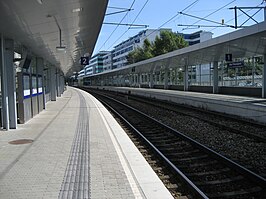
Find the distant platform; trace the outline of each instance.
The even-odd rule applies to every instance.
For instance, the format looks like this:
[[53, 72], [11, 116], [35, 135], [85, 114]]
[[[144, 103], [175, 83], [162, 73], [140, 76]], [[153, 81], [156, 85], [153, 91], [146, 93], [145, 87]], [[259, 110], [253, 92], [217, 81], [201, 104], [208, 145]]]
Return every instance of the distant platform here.
[[180, 91], [172, 90], [156, 89], [142, 88], [120, 87], [108, 87], [106, 86], [102, 87], [96, 86], [90, 88], [96, 88], [126, 93], [130, 93], [136, 95], [174, 102], [179, 104], [183, 104], [204, 109], [228, 114], [233, 115], [247, 119], [253, 120], [257, 122], [266, 124], [266, 100], [261, 98], [249, 97], [238, 96], [215, 94], [209, 94], [196, 92]]

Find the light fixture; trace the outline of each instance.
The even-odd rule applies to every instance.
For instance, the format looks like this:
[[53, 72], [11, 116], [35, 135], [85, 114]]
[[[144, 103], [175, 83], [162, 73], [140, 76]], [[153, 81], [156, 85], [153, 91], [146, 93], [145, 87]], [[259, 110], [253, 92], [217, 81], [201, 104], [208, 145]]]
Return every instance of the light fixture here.
[[80, 12], [84, 9], [82, 8], [77, 8], [72, 10], [73, 13]]
[[62, 36], [61, 29], [57, 20], [55, 16], [53, 16], [58, 27], [59, 31], [59, 46], [56, 47], [56, 51], [59, 52], [66, 52], [66, 47], [64, 46], [62, 46]]
[[43, 4], [43, 0], [37, 0], [38, 3], [42, 5]]
[[66, 47], [64, 46], [57, 46], [56, 49], [57, 52], [66, 52]]

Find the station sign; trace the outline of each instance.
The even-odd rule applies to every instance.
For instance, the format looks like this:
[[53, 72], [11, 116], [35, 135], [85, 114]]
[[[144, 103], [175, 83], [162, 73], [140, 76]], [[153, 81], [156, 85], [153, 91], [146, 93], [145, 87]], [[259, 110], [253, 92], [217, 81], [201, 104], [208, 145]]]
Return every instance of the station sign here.
[[232, 54], [225, 54], [225, 61], [232, 61]]
[[237, 62], [227, 63], [227, 66], [231, 68], [240, 68], [244, 66], [244, 61], [239, 61]]
[[89, 57], [81, 57], [80, 60], [81, 65], [89, 65]]

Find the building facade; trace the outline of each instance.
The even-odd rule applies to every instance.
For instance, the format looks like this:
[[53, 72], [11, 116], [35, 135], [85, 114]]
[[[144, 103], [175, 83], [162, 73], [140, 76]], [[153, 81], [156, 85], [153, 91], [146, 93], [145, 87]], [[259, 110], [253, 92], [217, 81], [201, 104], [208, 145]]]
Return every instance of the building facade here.
[[113, 63], [113, 55], [111, 51], [109, 51], [104, 55], [102, 56], [103, 62], [103, 71], [107, 71], [112, 69]]
[[142, 47], [145, 39], [147, 39], [151, 42], [153, 42], [155, 40], [156, 36], [159, 36], [161, 31], [166, 31], [164, 30], [171, 31], [171, 29], [148, 29], [140, 32], [136, 35], [132, 37], [131, 37], [125, 41], [122, 42], [116, 46], [115, 46], [113, 52], [112, 50], [113, 60], [113, 64], [112, 69], [119, 68], [123, 67], [123, 66], [127, 65], [127, 56], [130, 52], [139, 47]]
[[104, 60], [106, 56], [106, 55], [110, 53], [110, 51], [100, 51], [100, 52], [90, 58], [89, 65], [86, 65], [84, 68], [84, 74], [85, 76], [99, 73], [104, 71], [104, 65], [105, 61]]
[[213, 33], [206, 31], [201, 31], [203, 30], [199, 31], [189, 34], [180, 33], [176, 33], [178, 34], [184, 37], [184, 39], [190, 44], [188, 45], [192, 45], [203, 42], [207, 40], [212, 39], [212, 37]]

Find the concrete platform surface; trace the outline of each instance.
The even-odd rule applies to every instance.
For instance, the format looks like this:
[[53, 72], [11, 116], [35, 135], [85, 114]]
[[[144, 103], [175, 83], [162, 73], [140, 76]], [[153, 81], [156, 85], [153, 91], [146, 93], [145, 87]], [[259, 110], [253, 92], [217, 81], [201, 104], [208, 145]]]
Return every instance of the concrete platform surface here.
[[[4, 131], [0, 131], [0, 198], [7, 199], [12, 198], [16, 199], [21, 198], [33, 199], [40, 198], [89, 198], [102, 199], [106, 198], [115, 199], [141, 198], [162, 199], [173, 198], [120, 126], [106, 109], [96, 99], [86, 92], [73, 88], [69, 87], [62, 96], [55, 102], [48, 102], [45, 110], [25, 124], [19, 126], [17, 130]], [[20, 144], [14, 145], [9, 143], [13, 140], [29, 139], [34, 141], [31, 143]]]

